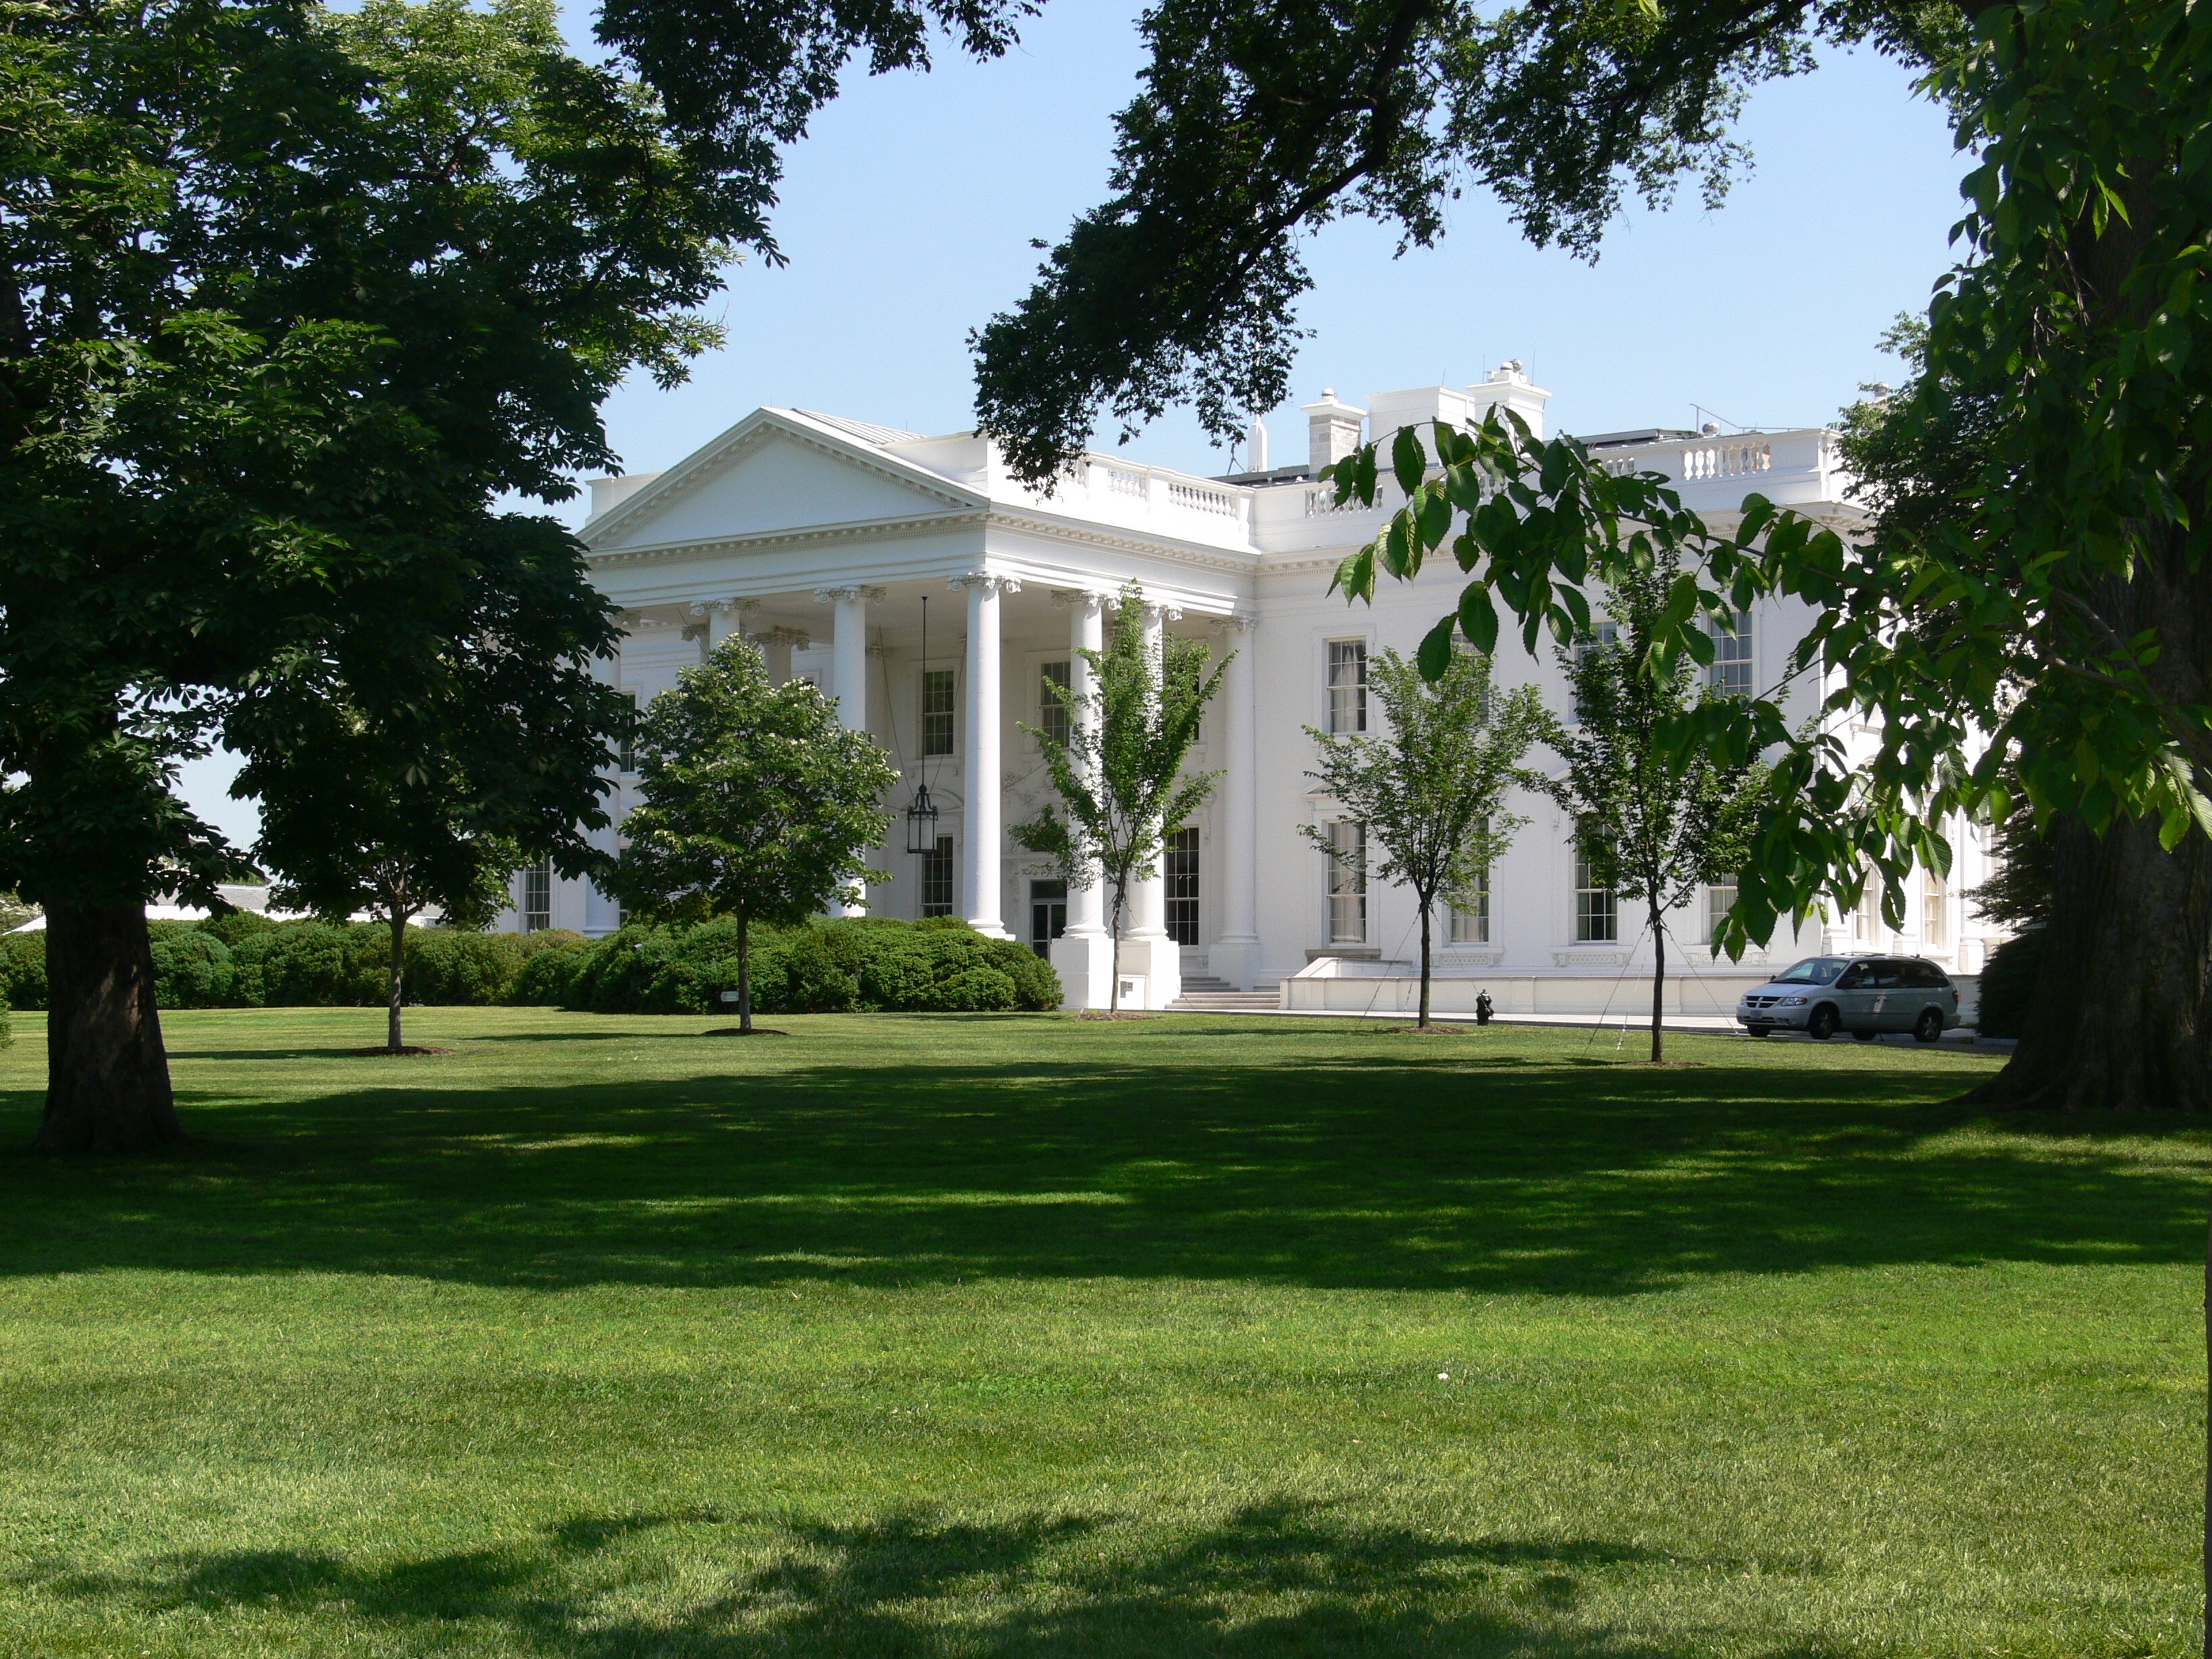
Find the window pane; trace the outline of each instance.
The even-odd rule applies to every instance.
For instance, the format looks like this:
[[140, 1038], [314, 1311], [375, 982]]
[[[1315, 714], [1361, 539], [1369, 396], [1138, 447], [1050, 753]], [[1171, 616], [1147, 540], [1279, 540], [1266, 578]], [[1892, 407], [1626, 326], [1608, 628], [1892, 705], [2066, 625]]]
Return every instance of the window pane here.
[[926, 757], [951, 756], [954, 752], [955, 678], [953, 669], [924, 671], [922, 677], [921, 753]]
[[523, 933], [532, 933], [550, 928], [552, 878], [549, 861], [541, 860], [525, 868], [522, 873], [520, 910]]
[[953, 839], [949, 834], [938, 836], [934, 849], [922, 854], [921, 915], [926, 917], [952, 915], [954, 872]]
[[1039, 693], [1040, 702], [1037, 726], [1054, 740], [1065, 744], [1070, 734], [1070, 714], [1066, 707], [1054, 694], [1053, 687], [1066, 690], [1072, 687], [1072, 661], [1061, 660], [1042, 664]]
[[1328, 824], [1328, 837], [1334, 853], [1328, 860], [1328, 890], [1331, 943], [1365, 943], [1367, 937], [1365, 873], [1360, 860], [1364, 852], [1364, 827], [1354, 822], [1339, 820]]
[[1358, 733], [1366, 732], [1366, 645], [1364, 641], [1329, 641], [1328, 647], [1328, 732], [1332, 733]]
[[1922, 938], [1923, 948], [1939, 950], [1948, 947], [1948, 886], [1945, 878], [1931, 871], [1924, 873], [1923, 879]]
[[1170, 937], [1180, 945], [1194, 946], [1200, 943], [1200, 862], [1199, 830], [1188, 826], [1168, 836], [1163, 860], [1165, 897], [1165, 926]]
[[[1611, 648], [1618, 643], [1619, 628], [1617, 622], [1607, 620], [1594, 622], [1592, 633], [1577, 641], [1575, 647], [1576, 666], [1578, 671], [1597, 652]], [[1570, 690], [1574, 706], [1574, 717], [1578, 723], [1586, 717], [1580, 690], [1578, 684]]]
[[[1473, 890], [1461, 894], [1449, 912], [1449, 940], [1454, 943], [1484, 944], [1490, 942], [1490, 902], [1489, 871], [1486, 865], [1480, 868]], [[1486, 836], [1490, 826], [1486, 818], [1478, 827], [1478, 834]]]
[[1729, 912], [1733, 908], [1738, 896], [1738, 884], [1732, 877], [1711, 884], [1707, 889], [1707, 939], [1709, 944], [1717, 939]]
[[1611, 889], [1599, 886], [1586, 853], [1577, 848], [1575, 865], [1576, 908], [1576, 942], [1613, 942], [1618, 937], [1617, 902]]
[[1717, 656], [1707, 672], [1707, 682], [1716, 691], [1749, 697], [1754, 692], [1752, 623], [1749, 612], [1738, 611], [1730, 624], [1713, 623], [1711, 629]]

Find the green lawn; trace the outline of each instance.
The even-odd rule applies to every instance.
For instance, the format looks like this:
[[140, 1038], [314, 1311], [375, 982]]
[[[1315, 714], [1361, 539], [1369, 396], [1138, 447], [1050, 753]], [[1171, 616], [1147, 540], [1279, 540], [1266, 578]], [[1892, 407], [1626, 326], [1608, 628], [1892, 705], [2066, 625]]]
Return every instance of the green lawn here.
[[30, 1158], [44, 1032], [25, 1016], [0, 1073], [0, 1649], [13, 1655], [1038, 1656], [1539, 1655], [1566, 1659], [1875, 1655], [2180, 1656], [2195, 1650], [2204, 1411], [2201, 1303], [2212, 1134], [2172, 1124], [1992, 1121], [1943, 1104], [1990, 1062], [1917, 1049], [1675, 1039], [1687, 1068], [1653, 1073], [1582, 1033], [1515, 1030], [1421, 1040], [1357, 1024], [1171, 1018], [1110, 1025], [1027, 1016], [787, 1018], [781, 1039], [705, 1039], [706, 1021], [433, 1010], [410, 1015], [410, 1036], [457, 1052], [405, 1061], [349, 1057], [383, 1019], [369, 1011], [184, 1013], [167, 1022], [194, 1151], [154, 1164], [74, 1166]]

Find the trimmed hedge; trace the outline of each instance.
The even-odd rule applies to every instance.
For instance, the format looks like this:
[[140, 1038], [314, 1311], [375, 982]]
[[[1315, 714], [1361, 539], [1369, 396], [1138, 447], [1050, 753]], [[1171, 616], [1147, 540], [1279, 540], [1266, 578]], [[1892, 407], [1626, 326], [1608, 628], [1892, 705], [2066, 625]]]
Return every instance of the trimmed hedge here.
[[[390, 930], [378, 923], [333, 924], [308, 919], [276, 923], [262, 915], [241, 912], [199, 922], [154, 921], [149, 929], [159, 1006], [167, 1009], [254, 1006], [382, 1006], [387, 997]], [[483, 1006], [508, 1001], [526, 965], [535, 956], [580, 940], [573, 932], [545, 932], [526, 936], [411, 927], [407, 931], [405, 994], [410, 1004]], [[32, 1010], [46, 1006], [46, 933], [42, 931], [0, 937], [0, 975], [9, 1006]]]
[[[721, 1012], [720, 991], [737, 985], [736, 924], [720, 920], [682, 928], [633, 926], [595, 942], [558, 929], [523, 935], [409, 928], [404, 993], [409, 1004], [431, 1006], [532, 1005], [609, 1012], [697, 1013]], [[752, 981], [756, 1012], [1050, 1010], [1060, 1006], [1062, 988], [1050, 966], [1022, 945], [980, 936], [957, 917], [914, 922], [864, 918], [817, 921], [793, 930], [754, 929]], [[391, 934], [380, 923], [282, 922], [242, 911], [203, 922], [156, 921], [149, 925], [159, 1006], [166, 1008], [384, 1005]], [[0, 1001], [18, 1009], [46, 1006], [45, 933], [0, 935]]]
[[1987, 958], [1978, 981], [1978, 1030], [1983, 1036], [2015, 1038], [2022, 1036], [2031, 1009], [2042, 962], [2044, 930], [2038, 928], [2020, 934], [1997, 946]]
[[[955, 917], [915, 921], [864, 918], [814, 921], [794, 930], [754, 929], [751, 984], [757, 1013], [860, 1011], [959, 1012], [1056, 1009], [1063, 994], [1055, 972], [1028, 948], [1010, 940], [987, 939]], [[722, 1010], [720, 993], [737, 985], [737, 927], [733, 921], [714, 921], [680, 928], [631, 926], [602, 939], [547, 952], [532, 962], [517, 985], [516, 1000], [600, 1012], [701, 1013]]]

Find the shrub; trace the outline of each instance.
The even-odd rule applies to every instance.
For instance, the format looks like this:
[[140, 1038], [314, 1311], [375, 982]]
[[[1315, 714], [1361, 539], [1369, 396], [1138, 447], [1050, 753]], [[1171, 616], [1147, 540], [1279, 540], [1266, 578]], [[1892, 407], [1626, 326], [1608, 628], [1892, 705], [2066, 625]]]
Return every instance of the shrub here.
[[1984, 1036], [2016, 1038], [2021, 1036], [2031, 1011], [2043, 955], [2044, 929], [2038, 928], [2021, 933], [1999, 945], [1989, 957], [1978, 981], [1978, 1029]]
[[150, 950], [155, 970], [156, 1003], [162, 1008], [200, 1008], [228, 1006], [233, 1001], [235, 972], [231, 952], [218, 936], [191, 922], [154, 921], [149, 927]]
[[11, 1008], [28, 1010], [43, 1009], [47, 1006], [47, 981], [46, 961], [46, 933], [40, 929], [0, 935], [0, 981], [4, 981], [5, 1001]]
[[[435, 1006], [489, 1006], [508, 1000], [529, 953], [522, 935], [487, 933], [454, 929], [409, 927], [405, 936], [405, 969], [403, 994], [407, 1003]], [[387, 999], [391, 932], [383, 923], [355, 924], [352, 1000], [374, 1006]]]
[[280, 924], [260, 912], [236, 909], [191, 925], [220, 941], [228, 949], [234, 951], [240, 942], [250, 937], [272, 930]]
[[[556, 945], [538, 946], [530, 950], [509, 994], [512, 1001], [523, 1005], [545, 1006], [574, 1006], [571, 1001], [577, 979], [592, 957], [592, 944], [571, 933]], [[544, 939], [552, 930], [526, 936], [526, 941]]]
[[[821, 920], [792, 930], [753, 929], [751, 982], [756, 1012], [768, 1013], [806, 1012], [1044, 1010], [1059, 1006], [1062, 989], [1050, 966], [1017, 942], [984, 939], [957, 918], [935, 918], [915, 924], [888, 918]], [[679, 928], [634, 924], [595, 943], [564, 947], [541, 969], [533, 961], [518, 980], [515, 1000], [605, 1012], [703, 1012], [720, 1011], [720, 993], [737, 985], [736, 923], [718, 920]]]
[[246, 1006], [333, 1006], [356, 1002], [353, 965], [356, 945], [351, 928], [312, 920], [289, 921], [247, 934], [233, 951], [235, 1000]]

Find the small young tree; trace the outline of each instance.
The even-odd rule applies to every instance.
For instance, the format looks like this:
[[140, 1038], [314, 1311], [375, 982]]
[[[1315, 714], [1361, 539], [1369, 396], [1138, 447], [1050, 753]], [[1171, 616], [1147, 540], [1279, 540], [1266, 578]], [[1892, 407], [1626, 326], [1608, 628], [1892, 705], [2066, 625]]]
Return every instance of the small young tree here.
[[1551, 725], [1534, 688], [1522, 687], [1492, 704], [1491, 659], [1469, 651], [1455, 651], [1437, 681], [1426, 682], [1416, 663], [1387, 650], [1370, 665], [1370, 681], [1382, 708], [1386, 736], [1337, 735], [1307, 728], [1321, 748], [1320, 767], [1310, 772], [1365, 833], [1355, 848], [1341, 848], [1319, 825], [1302, 824], [1299, 830], [1332, 858], [1368, 873], [1368, 843], [1379, 844], [1384, 857], [1370, 867], [1384, 880], [1412, 888], [1419, 908], [1420, 949], [1419, 1028], [1431, 1025], [1431, 920], [1437, 899], [1462, 904], [1481, 889], [1489, 869], [1525, 820], [1502, 811], [1505, 793], [1515, 787], [1541, 788], [1543, 780], [1521, 768], [1528, 750], [1548, 733]]
[[1661, 672], [1639, 671], [1667, 611], [1672, 572], [1656, 568], [1624, 576], [1610, 589], [1613, 620], [1560, 651], [1573, 696], [1573, 724], [1555, 727], [1549, 741], [1565, 764], [1565, 775], [1547, 781], [1547, 791], [1575, 823], [1578, 845], [1597, 882], [1621, 897], [1649, 905], [1655, 944], [1650, 1035], [1650, 1060], [1663, 1060], [1662, 1012], [1668, 912], [1692, 897], [1698, 886], [1741, 868], [1765, 775], [1756, 760], [1723, 764], [1702, 745], [1683, 754], [1666, 739], [1687, 714], [1725, 696], [1704, 684], [1698, 663], [1683, 653]]
[[269, 676], [231, 721], [252, 745], [234, 790], [263, 802], [257, 859], [278, 878], [272, 896], [280, 905], [341, 919], [366, 909], [391, 930], [386, 1050], [402, 1052], [405, 928], [416, 915], [434, 908], [450, 926], [483, 926], [506, 904], [507, 878], [524, 860], [547, 857], [565, 873], [586, 873], [603, 861], [587, 836], [606, 823], [605, 736], [631, 718], [627, 699], [592, 675], [586, 648], [599, 611], [595, 596], [564, 583], [538, 582], [532, 603], [514, 603], [499, 561], [484, 558], [482, 575], [462, 596], [461, 614], [444, 619], [450, 646], [427, 659], [409, 656], [349, 690], [325, 665], [295, 665], [288, 676]]
[[1141, 587], [1131, 583], [1118, 594], [1105, 649], [1081, 653], [1094, 672], [1095, 690], [1079, 696], [1055, 684], [1049, 690], [1069, 715], [1066, 735], [1024, 726], [1040, 742], [1051, 780], [1066, 810], [1063, 817], [1048, 805], [1037, 817], [1012, 829], [1018, 844], [1045, 856], [1073, 890], [1103, 880], [1110, 894], [1110, 928], [1115, 961], [1109, 1012], [1118, 1012], [1120, 950], [1129, 886], [1156, 871], [1166, 834], [1206, 802], [1220, 775], [1218, 771], [1182, 774], [1206, 706], [1218, 691], [1227, 659], [1208, 669], [1206, 646], [1163, 634], [1157, 653], [1146, 641]]
[[866, 854], [883, 841], [890, 821], [881, 805], [896, 775], [874, 739], [841, 725], [835, 705], [804, 678], [772, 686], [758, 648], [733, 638], [650, 703], [641, 720], [637, 745], [641, 802], [623, 823], [629, 842], [617, 859], [610, 884], [629, 910], [646, 920], [685, 921], [726, 915], [738, 922], [739, 1031], [750, 1034], [750, 927], [754, 921], [794, 926], [836, 901], [857, 901], [861, 880], [888, 878], [866, 865]]

